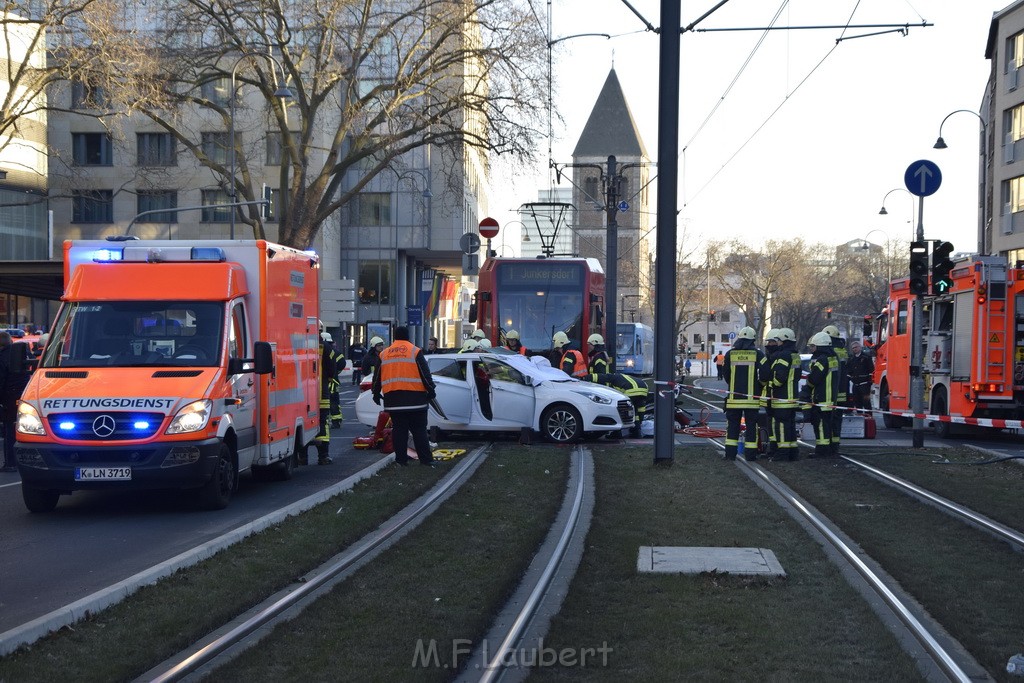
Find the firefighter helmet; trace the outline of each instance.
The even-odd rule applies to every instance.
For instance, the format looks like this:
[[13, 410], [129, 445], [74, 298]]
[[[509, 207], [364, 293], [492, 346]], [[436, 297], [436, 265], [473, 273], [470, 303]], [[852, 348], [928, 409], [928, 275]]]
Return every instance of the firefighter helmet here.
[[491, 342], [485, 338], [479, 340], [478, 345], [478, 349], [488, 349], [492, 348]]
[[486, 335], [483, 330], [477, 329], [472, 333], [472, 337], [478, 340], [482, 339], [486, 337]]
[[321, 332], [321, 337], [322, 341], [330, 343], [333, 343], [333, 340], [331, 334], [325, 331], [326, 332]]
[[559, 348], [565, 345], [569, 345], [569, 338], [565, 332], [560, 331], [555, 333], [552, 338], [552, 341], [554, 348]]
[[834, 325], [829, 325], [824, 327], [822, 331], [827, 334], [831, 337], [836, 338], [841, 337], [838, 328]]
[[461, 348], [461, 350], [467, 352], [476, 350], [479, 345], [478, 341], [472, 338], [468, 338], [464, 343]]
[[795, 332], [790, 328], [781, 328], [779, 331], [781, 341], [787, 341], [796, 342]]
[[811, 337], [808, 344], [818, 347], [831, 347], [832, 343], [831, 338], [826, 332], [819, 332]]
[[779, 342], [783, 341], [782, 340], [781, 330], [772, 328], [768, 331], [765, 336], [765, 342], [774, 341]]
[[746, 327], [741, 328], [737, 334], [737, 338], [741, 339], [754, 340], [756, 337], [756, 333], [754, 329], [748, 326], [744, 326]]
[[384, 340], [378, 336], [375, 336], [370, 339], [370, 347], [373, 348], [379, 345], [384, 345]]
[[592, 344], [597, 345], [604, 344], [604, 340], [602, 335], [596, 333], [591, 335], [588, 339], [588, 344]]
[[505, 336], [507, 340], [520, 340], [520, 335], [517, 331], [513, 329], [508, 331]]

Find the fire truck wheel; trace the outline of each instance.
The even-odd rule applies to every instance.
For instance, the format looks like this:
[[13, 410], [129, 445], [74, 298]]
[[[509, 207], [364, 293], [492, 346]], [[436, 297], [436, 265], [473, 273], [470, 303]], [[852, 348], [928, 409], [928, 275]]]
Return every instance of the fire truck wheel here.
[[[947, 402], [945, 392], [941, 389], [936, 389], [933, 395], [931, 413], [938, 416], [944, 416], [948, 414]], [[937, 437], [943, 439], [949, 439], [951, 431], [951, 423], [942, 421], [932, 421], [931, 425], [934, 432]]]
[[231, 450], [226, 444], [221, 444], [216, 469], [208, 482], [199, 491], [199, 503], [202, 508], [210, 510], [217, 510], [226, 508], [236, 487], [237, 479], [237, 470]]
[[540, 426], [544, 437], [553, 443], [571, 443], [577, 441], [582, 435], [582, 420], [575, 408], [562, 404], [557, 404], [546, 408], [542, 415]]
[[902, 420], [897, 416], [889, 414], [890, 406], [890, 398], [887, 384], [881, 384], [879, 406], [883, 413], [883, 426], [890, 429], [899, 429], [902, 425]]
[[302, 447], [301, 444], [302, 434], [300, 430], [296, 435], [296, 441], [292, 452], [284, 459], [274, 465], [274, 472], [278, 481], [286, 481], [292, 479], [293, 473], [298, 461], [298, 455]]
[[23, 481], [22, 488], [23, 499], [27, 509], [31, 512], [36, 513], [43, 513], [52, 512], [57, 505], [60, 493], [56, 491], [38, 489], [27, 486]]

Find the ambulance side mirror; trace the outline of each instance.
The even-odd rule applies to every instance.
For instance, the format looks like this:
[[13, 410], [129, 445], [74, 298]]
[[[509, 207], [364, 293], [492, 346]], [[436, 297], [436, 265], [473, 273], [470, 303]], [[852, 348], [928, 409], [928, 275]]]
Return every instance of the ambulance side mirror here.
[[274, 363], [272, 347], [269, 342], [254, 342], [254, 372], [260, 375], [269, 374], [274, 371]]

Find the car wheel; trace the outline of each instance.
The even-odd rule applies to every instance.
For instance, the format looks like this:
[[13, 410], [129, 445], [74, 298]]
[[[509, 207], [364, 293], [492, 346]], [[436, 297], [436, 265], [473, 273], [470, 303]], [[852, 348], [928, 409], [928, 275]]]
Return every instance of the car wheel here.
[[569, 443], [577, 441], [583, 434], [582, 420], [578, 411], [571, 406], [559, 404], [548, 407], [542, 415], [540, 428], [546, 439], [555, 443]]
[[302, 440], [302, 433], [300, 430], [296, 435], [296, 440], [292, 451], [286, 458], [275, 464], [274, 474], [276, 479], [280, 481], [286, 481], [292, 479], [294, 471], [298, 461]]
[[60, 493], [56, 491], [33, 488], [27, 485], [23, 481], [22, 488], [23, 499], [27, 509], [31, 512], [36, 513], [45, 513], [52, 512], [57, 505]]
[[216, 467], [210, 479], [199, 491], [199, 504], [203, 509], [212, 510], [218, 510], [226, 508], [237, 485], [237, 470], [231, 450], [226, 444], [221, 444], [218, 454]]
[[[946, 396], [944, 390], [937, 388], [933, 397], [931, 413], [938, 416], [944, 416], [948, 414], [948, 410]], [[931, 426], [937, 438], [946, 439], [950, 438], [951, 432], [951, 423], [942, 421], [932, 421]]]

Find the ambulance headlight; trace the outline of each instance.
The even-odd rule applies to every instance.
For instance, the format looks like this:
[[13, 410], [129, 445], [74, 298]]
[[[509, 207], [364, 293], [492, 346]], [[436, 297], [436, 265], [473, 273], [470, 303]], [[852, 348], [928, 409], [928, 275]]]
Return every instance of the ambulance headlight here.
[[170, 434], [178, 434], [194, 432], [204, 429], [207, 425], [210, 418], [212, 405], [211, 401], [204, 399], [188, 404], [180, 409], [171, 422], [165, 433]]
[[38, 413], [34, 407], [27, 403], [20, 403], [18, 407], [18, 412], [16, 422], [16, 431], [20, 433], [36, 435], [45, 435], [43, 423]]

